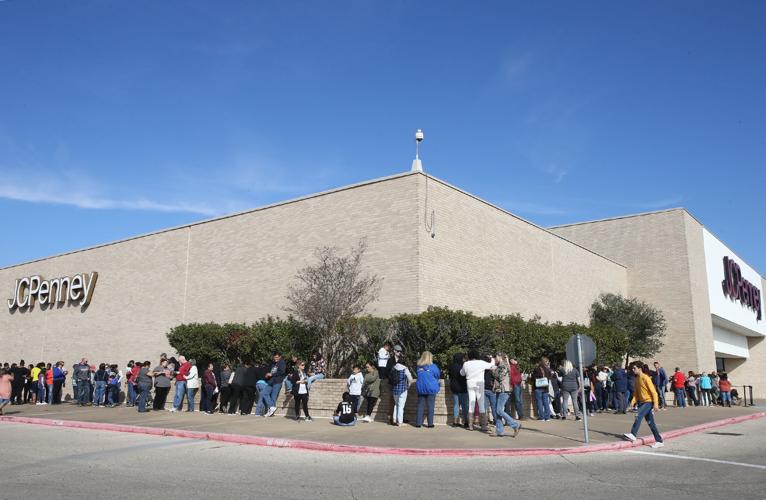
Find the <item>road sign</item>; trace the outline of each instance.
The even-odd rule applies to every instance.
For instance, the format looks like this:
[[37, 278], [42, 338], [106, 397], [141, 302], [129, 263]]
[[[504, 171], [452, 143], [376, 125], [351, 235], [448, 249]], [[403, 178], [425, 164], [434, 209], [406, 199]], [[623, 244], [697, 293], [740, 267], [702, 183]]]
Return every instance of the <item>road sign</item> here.
[[[580, 335], [582, 350], [582, 360], [583, 366], [589, 366], [596, 358], [596, 346], [592, 339], [586, 335], [582, 334]], [[576, 334], [571, 336], [566, 346], [566, 357], [575, 366], [579, 366], [579, 362], [580, 358], [578, 352], [578, 335]]]

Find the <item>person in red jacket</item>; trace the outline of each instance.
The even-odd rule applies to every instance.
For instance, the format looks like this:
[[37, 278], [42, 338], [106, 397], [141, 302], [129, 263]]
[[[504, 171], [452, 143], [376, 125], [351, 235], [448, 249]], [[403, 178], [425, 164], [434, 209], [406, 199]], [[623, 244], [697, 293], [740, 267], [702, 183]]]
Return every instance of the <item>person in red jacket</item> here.
[[516, 415], [516, 419], [520, 420], [524, 419], [523, 408], [523, 401], [522, 397], [523, 391], [522, 383], [523, 385], [522, 375], [516, 359], [510, 359], [510, 381], [512, 388], [512, 398], [509, 399], [505, 406], [506, 413], [511, 414], [511, 406], [515, 407]]
[[179, 362], [180, 366], [176, 375], [176, 381], [174, 402], [173, 407], [170, 411], [173, 412], [180, 411], [182, 408], [184, 396], [186, 395], [186, 375], [188, 375], [192, 365], [184, 356], [179, 356]]
[[682, 408], [686, 408], [685, 393], [685, 386], [686, 378], [680, 368], [676, 366], [675, 372], [672, 378], [672, 385], [674, 390], [676, 406]]

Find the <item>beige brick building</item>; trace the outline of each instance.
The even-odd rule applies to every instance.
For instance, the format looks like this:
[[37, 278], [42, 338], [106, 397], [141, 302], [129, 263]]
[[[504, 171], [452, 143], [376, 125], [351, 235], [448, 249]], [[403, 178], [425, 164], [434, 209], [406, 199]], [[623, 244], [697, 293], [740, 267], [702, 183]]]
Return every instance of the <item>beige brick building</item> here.
[[[632, 294], [650, 301], [666, 312], [674, 349], [664, 364], [713, 369], [716, 359], [706, 263], [704, 228], [683, 210], [545, 230], [446, 183], [422, 173], [404, 173], [222, 217], [0, 269], [0, 285], [8, 298], [8, 307], [0, 317], [0, 359], [33, 361], [64, 359], [68, 364], [82, 356], [124, 363], [129, 357], [155, 359], [159, 352], [169, 350], [165, 336], [169, 328], [183, 322], [253, 321], [266, 315], [284, 315], [286, 290], [298, 269], [312, 262], [314, 248], [325, 245], [348, 249], [364, 237], [369, 245], [365, 265], [384, 279], [380, 297], [367, 311], [378, 316], [422, 311], [433, 305], [473, 311], [477, 314], [512, 313], [554, 321], [587, 322], [589, 306], [601, 292]], [[39, 292], [32, 307], [15, 307], [18, 280], [37, 276], [37, 282], [98, 272], [90, 303], [82, 308], [79, 300], [41, 306]], [[747, 362], [727, 359], [727, 368], [743, 380], [756, 375], [765, 350], [759, 337], [745, 337], [749, 355]], [[27, 283], [17, 298], [26, 299], [31, 283]]]

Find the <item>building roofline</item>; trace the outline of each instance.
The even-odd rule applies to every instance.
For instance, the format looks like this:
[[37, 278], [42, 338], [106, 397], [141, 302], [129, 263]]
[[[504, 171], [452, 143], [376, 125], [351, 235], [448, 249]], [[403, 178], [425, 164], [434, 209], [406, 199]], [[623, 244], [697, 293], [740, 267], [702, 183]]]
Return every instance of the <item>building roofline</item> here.
[[580, 248], [588, 252], [624, 268], [628, 268], [625, 265], [568, 239], [549, 230], [508, 211], [481, 198], [449, 183], [424, 172], [419, 173], [443, 185], [470, 197], [501, 212], [538, 229], [543, 231], [572, 245]]
[[276, 207], [295, 203], [365, 186], [384, 182], [417, 174], [418, 172], [408, 172], [395, 174], [352, 184], [282, 201], [256, 207], [221, 216], [215, 217], [173, 227], [158, 230], [108, 242], [98, 244], [27, 261], [0, 268], [1, 271], [51, 259], [114, 245], [134, 240], [214, 222]]
[[662, 214], [677, 211], [684, 211], [699, 223], [699, 222], [686, 208], [680, 207], [671, 208], [658, 210], [624, 215], [591, 220], [559, 225], [549, 226], [548, 229], [556, 229], [566, 227], [588, 224], [607, 222], [617, 220]]

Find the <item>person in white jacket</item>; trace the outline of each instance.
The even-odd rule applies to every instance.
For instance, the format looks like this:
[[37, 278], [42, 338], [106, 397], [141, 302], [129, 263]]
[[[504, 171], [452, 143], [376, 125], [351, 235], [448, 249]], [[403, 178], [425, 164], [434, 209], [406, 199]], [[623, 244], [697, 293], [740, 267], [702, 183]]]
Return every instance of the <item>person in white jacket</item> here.
[[489, 362], [482, 360], [478, 352], [474, 351], [468, 352], [468, 361], [465, 361], [460, 373], [466, 377], [469, 400], [468, 411], [469, 430], [473, 430], [473, 414], [476, 403], [478, 403], [480, 418], [481, 428], [483, 432], [488, 432], [487, 418], [484, 400], [484, 393], [485, 389], [484, 374], [485, 370], [493, 370], [497, 368], [493, 361]]
[[187, 412], [195, 412], [195, 397], [200, 385], [200, 380], [197, 367], [196, 366], [196, 360], [190, 359], [189, 361], [191, 365], [189, 373], [186, 377], [187, 407]]

